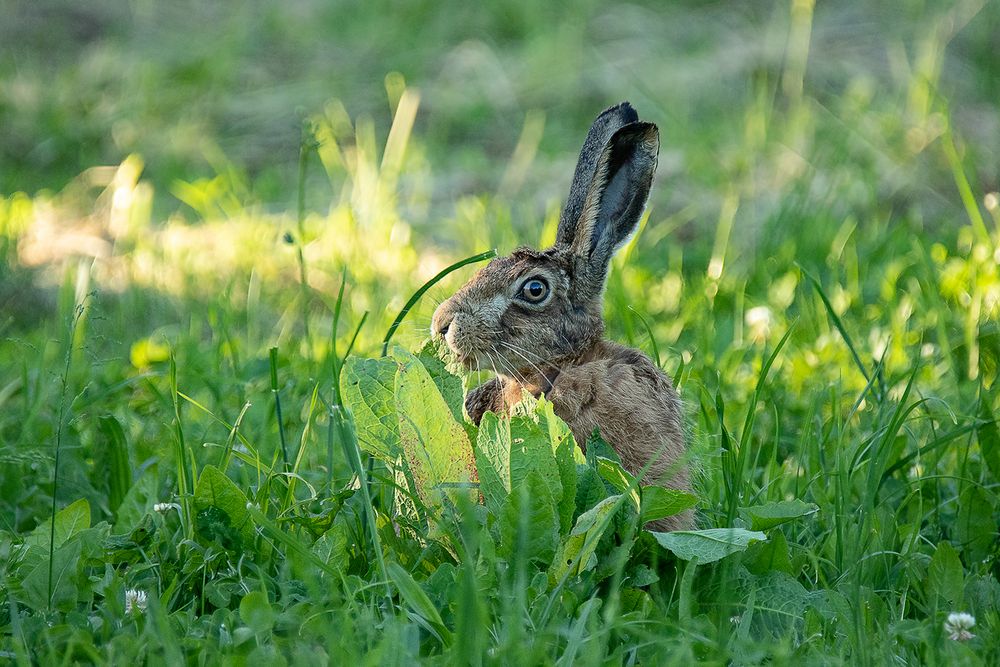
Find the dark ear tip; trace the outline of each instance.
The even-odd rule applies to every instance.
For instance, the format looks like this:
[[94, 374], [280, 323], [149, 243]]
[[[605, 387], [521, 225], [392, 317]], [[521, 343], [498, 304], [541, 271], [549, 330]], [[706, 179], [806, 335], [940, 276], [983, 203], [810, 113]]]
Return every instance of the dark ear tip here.
[[654, 153], [658, 152], [659, 144], [659, 133], [658, 128], [654, 123], [641, 121], [628, 124], [616, 131], [609, 142], [611, 144], [633, 144], [642, 143], [648, 151]]
[[595, 123], [609, 116], [618, 116], [622, 125], [638, 121], [638, 114], [628, 101], [623, 101], [618, 104], [610, 107], [601, 112], [595, 120]]

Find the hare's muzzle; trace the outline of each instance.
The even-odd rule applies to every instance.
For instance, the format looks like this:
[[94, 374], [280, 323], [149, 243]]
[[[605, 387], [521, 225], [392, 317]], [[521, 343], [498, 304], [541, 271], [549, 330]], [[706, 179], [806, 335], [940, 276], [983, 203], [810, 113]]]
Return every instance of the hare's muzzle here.
[[432, 318], [431, 335], [434, 340], [444, 340], [448, 348], [458, 362], [468, 368], [472, 368], [475, 364], [478, 356], [473, 341], [474, 337], [469, 335], [475, 327], [470, 327], [468, 320], [463, 323], [461, 314], [451, 299], [441, 304], [436, 310]]
[[432, 317], [431, 330], [431, 337], [436, 340], [442, 338], [447, 339], [450, 328], [454, 320], [455, 312], [454, 308], [450, 306], [450, 301], [444, 301], [435, 311]]

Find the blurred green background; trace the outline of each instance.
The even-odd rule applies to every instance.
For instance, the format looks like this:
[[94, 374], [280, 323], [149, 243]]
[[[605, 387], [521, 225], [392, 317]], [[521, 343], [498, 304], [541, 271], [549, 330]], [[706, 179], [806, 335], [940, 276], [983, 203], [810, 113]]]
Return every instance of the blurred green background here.
[[[253, 269], [252, 253], [282, 257], [280, 238], [295, 223], [301, 141], [319, 140], [322, 169], [314, 151], [306, 157], [304, 205], [318, 217], [301, 230], [307, 243], [325, 235], [325, 222], [346, 215], [341, 231], [397, 250], [386, 255], [399, 275], [381, 286], [400, 291], [462, 253], [538, 241], [565, 193], [581, 137], [598, 111], [625, 98], [662, 128], [663, 148], [651, 205], [653, 227], [642, 237], [638, 259], [654, 273], [736, 263], [767, 281], [773, 276], [755, 270], [791, 232], [809, 229], [785, 249], [802, 260], [827, 247], [845, 223], [876, 231], [899, 224], [941, 240], [954, 239], [966, 209], [945, 154], [928, 148], [952, 129], [974, 193], [996, 191], [1000, 166], [1000, 35], [1000, 6], [994, 2], [785, 2], [489, 3], [482, 7], [459, 2], [134, 2], [43, 0], [4, 4], [0, 32], [0, 194], [27, 193], [47, 214], [6, 204], [7, 261], [61, 278], [67, 258], [125, 256], [147, 244], [178, 249], [159, 260], [173, 262], [175, 284], [163, 285], [165, 268], [145, 263], [146, 285], [177, 294], [187, 269], [206, 268], [188, 251], [218, 244], [230, 250], [205, 273], [224, 286], [233, 268]], [[331, 295], [344, 263], [365, 283], [367, 250], [340, 253], [321, 242], [312, 243], [316, 287]], [[9, 269], [0, 301], [18, 319], [37, 311], [10, 295], [28, 279]], [[387, 139], [403, 89], [411, 91], [391, 149]], [[354, 304], [378, 312], [406, 297], [381, 295]], [[116, 272], [116, 291], [137, 280], [134, 264]], [[137, 230], [163, 230], [169, 220], [177, 224], [170, 243]], [[204, 235], [184, 223], [219, 225]]]
[[[539, 156], [523, 186], [527, 196], [547, 200], [562, 196], [580, 136], [597, 111], [624, 98], [662, 126], [665, 150], [657, 202], [679, 207], [694, 202], [705, 215], [719, 206], [718, 189], [746, 175], [748, 134], [771, 129], [758, 141], [779, 144], [817, 171], [861, 158], [879, 162], [879, 194], [943, 205], [928, 174], [910, 169], [926, 138], [894, 143], [930, 112], [935, 94], [950, 100], [955, 124], [973, 148], [983, 184], [996, 184], [1000, 132], [995, 105], [1000, 96], [1000, 10], [994, 2], [823, 2], [813, 10], [811, 2], [637, 2], [625, 4], [513, 1], [480, 5], [458, 2], [186, 2], [42, 1], [5, 3], [0, 28], [0, 192], [59, 190], [87, 167], [117, 164], [134, 152], [146, 161], [145, 177], [157, 186], [158, 211], [178, 208], [168, 191], [173, 180], [215, 176], [222, 160], [246, 179], [250, 201], [282, 205], [293, 203], [301, 119], [339, 99], [351, 117], [368, 116], [381, 136], [391, 121], [383, 78], [396, 71], [423, 93], [416, 126], [435, 172], [435, 202], [497, 185], [530, 112], [543, 114]], [[772, 128], [748, 126], [743, 110], [760, 98], [768, 113], [780, 113], [801, 102], [808, 117], [797, 143]]]

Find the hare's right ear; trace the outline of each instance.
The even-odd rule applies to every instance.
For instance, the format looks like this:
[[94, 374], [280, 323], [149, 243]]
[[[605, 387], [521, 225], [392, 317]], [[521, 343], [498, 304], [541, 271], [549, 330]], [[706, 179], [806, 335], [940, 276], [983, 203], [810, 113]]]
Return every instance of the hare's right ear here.
[[595, 120], [590, 129], [581, 150], [568, 197], [559, 222], [556, 242], [568, 245], [572, 244], [577, 225], [580, 220], [592, 181], [594, 177], [599, 159], [614, 134], [625, 125], [638, 121], [638, 114], [628, 102], [624, 101], [603, 111]]
[[580, 216], [575, 225], [570, 245], [578, 263], [578, 272], [575, 280], [579, 295], [585, 298], [592, 298], [602, 293], [611, 257], [637, 228], [648, 198], [657, 163], [659, 135], [656, 125], [646, 122], [633, 122], [621, 128], [614, 133], [599, 156]]

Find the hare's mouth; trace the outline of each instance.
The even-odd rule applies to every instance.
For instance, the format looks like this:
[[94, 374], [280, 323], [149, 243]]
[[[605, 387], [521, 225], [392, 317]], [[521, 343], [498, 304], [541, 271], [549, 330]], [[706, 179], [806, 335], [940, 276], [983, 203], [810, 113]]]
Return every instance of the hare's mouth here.
[[467, 372], [479, 371], [492, 368], [494, 363], [487, 354], [483, 354], [476, 350], [460, 350], [450, 345], [447, 348], [449, 357], [454, 365]]
[[467, 371], [475, 371], [490, 367], [490, 362], [484, 356], [474, 352], [463, 352], [453, 351], [452, 355], [458, 365]]

